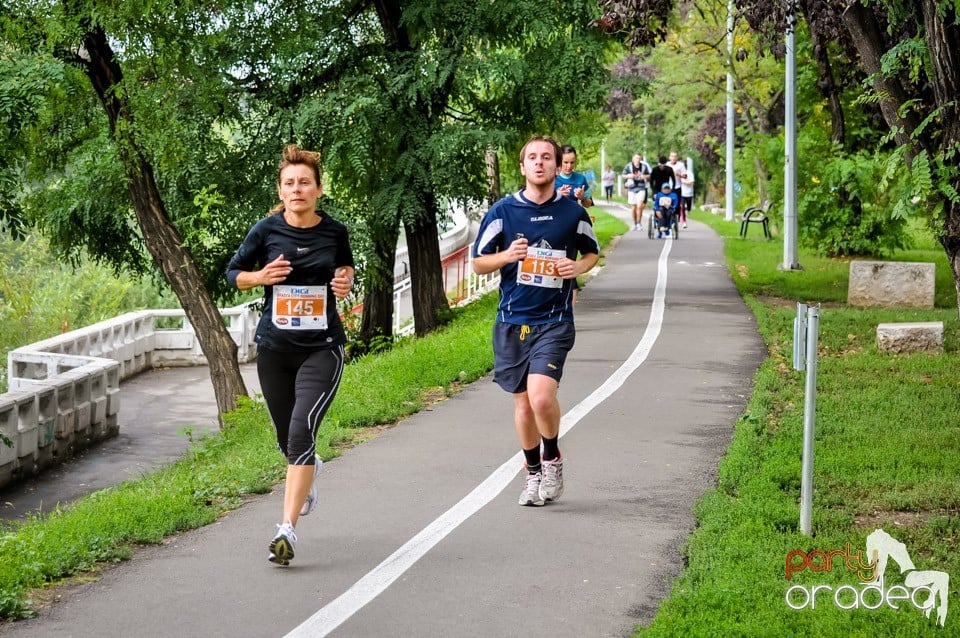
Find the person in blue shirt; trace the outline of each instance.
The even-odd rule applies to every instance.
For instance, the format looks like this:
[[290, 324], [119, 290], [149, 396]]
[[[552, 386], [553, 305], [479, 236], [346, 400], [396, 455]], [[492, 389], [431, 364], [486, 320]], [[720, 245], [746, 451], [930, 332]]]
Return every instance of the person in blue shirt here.
[[[560, 147], [561, 156], [560, 171], [555, 179], [555, 187], [561, 195], [574, 199], [585, 208], [592, 207], [594, 203], [589, 187], [589, 181], [584, 174], [575, 171], [577, 160], [576, 148], [571, 145], [564, 145]], [[576, 304], [578, 291], [580, 287], [578, 280], [574, 278], [573, 283], [572, 304]]]
[[550, 137], [534, 136], [522, 147], [520, 167], [526, 188], [495, 203], [482, 220], [473, 249], [473, 270], [480, 275], [500, 270], [500, 301], [493, 331], [494, 381], [514, 397], [514, 426], [523, 452], [527, 471], [518, 504], [538, 507], [561, 496], [563, 489], [563, 463], [558, 444], [561, 411], [557, 394], [565, 360], [575, 341], [572, 295], [574, 279], [592, 268], [598, 261], [599, 245], [589, 216], [583, 207], [556, 191], [555, 180], [561, 159], [561, 149]]
[[587, 178], [581, 173], [575, 171], [577, 160], [576, 149], [571, 145], [562, 145], [561, 150], [561, 159], [560, 170], [555, 179], [555, 188], [561, 195], [573, 198], [585, 208], [593, 207], [594, 203]]
[[676, 192], [674, 192], [669, 182], [662, 182], [660, 192], [654, 196], [654, 206], [657, 228], [657, 237], [660, 239], [664, 231], [668, 237], [670, 234], [670, 228], [673, 215], [677, 214], [680, 201]]

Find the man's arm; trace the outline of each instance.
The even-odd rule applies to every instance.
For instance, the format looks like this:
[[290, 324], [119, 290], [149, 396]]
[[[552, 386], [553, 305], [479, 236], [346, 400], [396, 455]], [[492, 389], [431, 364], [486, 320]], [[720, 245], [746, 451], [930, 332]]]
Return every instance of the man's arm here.
[[599, 258], [599, 254], [594, 253], [583, 254], [575, 261], [565, 257], [558, 260], [557, 265], [557, 272], [563, 279], [571, 279], [587, 272], [595, 266]]
[[583, 255], [577, 260], [577, 262], [579, 269], [578, 275], [586, 273], [596, 265], [599, 259], [599, 255], [596, 253], [590, 253]]
[[492, 254], [479, 256], [473, 259], [473, 269], [476, 274], [480, 275], [484, 275], [498, 270], [510, 262], [507, 258], [507, 252], [499, 252]]
[[488, 274], [500, 269], [505, 265], [523, 260], [526, 257], [528, 244], [527, 238], [519, 237], [513, 241], [507, 249], [499, 252], [477, 256], [473, 260], [473, 269], [476, 274], [481, 275]]

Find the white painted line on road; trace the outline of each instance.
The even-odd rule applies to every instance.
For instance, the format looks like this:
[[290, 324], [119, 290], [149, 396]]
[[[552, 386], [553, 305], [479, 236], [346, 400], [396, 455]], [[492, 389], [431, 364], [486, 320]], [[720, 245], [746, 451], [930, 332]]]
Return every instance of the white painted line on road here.
[[[381, 593], [431, 549], [463, 522], [496, 497], [512, 482], [523, 460], [522, 453], [518, 452], [504, 463], [464, 498], [426, 527], [353, 585], [345, 592], [287, 634], [287, 638], [318, 638], [326, 636]], [[560, 427], [560, 436], [564, 435], [595, 407], [612, 395], [645, 360], [659, 335], [662, 327], [667, 280], [667, 260], [673, 241], [671, 237], [665, 241], [658, 262], [658, 275], [649, 320], [643, 336], [633, 352], [609, 378], [588, 396], [562, 417]]]

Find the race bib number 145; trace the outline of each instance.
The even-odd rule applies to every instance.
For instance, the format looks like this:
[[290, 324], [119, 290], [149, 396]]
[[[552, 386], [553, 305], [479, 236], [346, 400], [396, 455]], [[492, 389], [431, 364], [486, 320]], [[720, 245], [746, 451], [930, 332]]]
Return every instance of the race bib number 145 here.
[[303, 286], [275, 285], [273, 289], [272, 312], [272, 321], [276, 327], [285, 330], [327, 330], [326, 303], [326, 286]]

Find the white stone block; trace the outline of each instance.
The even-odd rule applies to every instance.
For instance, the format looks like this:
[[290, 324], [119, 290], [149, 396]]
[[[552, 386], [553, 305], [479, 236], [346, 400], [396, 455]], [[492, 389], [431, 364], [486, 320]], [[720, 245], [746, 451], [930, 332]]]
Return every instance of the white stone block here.
[[909, 307], [932, 308], [934, 304], [935, 282], [935, 263], [911, 262], [852, 261], [850, 265], [848, 291], [848, 304], [863, 307]]
[[16, 405], [13, 401], [0, 399], [0, 434], [13, 445], [9, 446], [0, 438], [0, 466], [4, 466], [17, 460], [18, 423], [18, 414]]
[[879, 350], [892, 353], [925, 352], [943, 352], [943, 322], [904, 322], [902, 323], [883, 323], [878, 325], [876, 341]]

